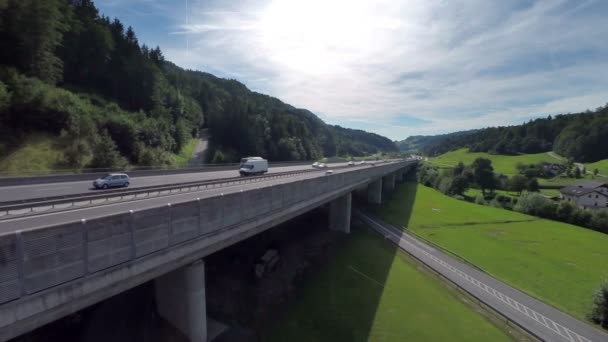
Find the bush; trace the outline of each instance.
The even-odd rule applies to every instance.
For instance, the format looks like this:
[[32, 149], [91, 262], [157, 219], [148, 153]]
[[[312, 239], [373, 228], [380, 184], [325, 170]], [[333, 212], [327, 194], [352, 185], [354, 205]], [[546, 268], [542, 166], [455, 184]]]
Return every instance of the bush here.
[[216, 164], [226, 163], [226, 158], [220, 149], [216, 150], [213, 156], [211, 163]]
[[448, 177], [439, 177], [438, 180], [437, 189], [441, 192], [445, 194], [450, 194], [452, 185], [452, 178]]
[[104, 131], [96, 143], [94, 151], [93, 158], [90, 164], [90, 168], [96, 168], [113, 169], [122, 168], [126, 167], [127, 163], [126, 159], [120, 155], [117, 149], [116, 145], [107, 132]]
[[565, 201], [561, 201], [558, 205], [556, 211], [556, 216], [560, 221], [567, 222], [571, 222], [573, 217], [573, 213], [578, 210], [580, 209], [569, 202]]
[[500, 208], [502, 209], [503, 207], [502, 203], [495, 198], [489, 202], [489, 204], [491, 207]]
[[5, 109], [9, 107], [10, 103], [10, 94], [4, 83], [0, 81], [0, 112], [4, 111]]
[[590, 316], [590, 320], [604, 328], [608, 328], [608, 281], [604, 280], [596, 292], [594, 296], [592, 308]]
[[590, 227], [595, 230], [606, 233], [608, 233], [608, 210], [596, 210], [592, 212], [591, 217]]
[[551, 200], [546, 198], [538, 193], [527, 193], [519, 197], [518, 203], [514, 206], [514, 210], [520, 212], [531, 215], [551, 219], [558, 219], [558, 205]]
[[487, 204], [483, 195], [479, 194], [480, 195], [477, 195], [474, 202], [477, 204], [481, 205], [485, 205]]

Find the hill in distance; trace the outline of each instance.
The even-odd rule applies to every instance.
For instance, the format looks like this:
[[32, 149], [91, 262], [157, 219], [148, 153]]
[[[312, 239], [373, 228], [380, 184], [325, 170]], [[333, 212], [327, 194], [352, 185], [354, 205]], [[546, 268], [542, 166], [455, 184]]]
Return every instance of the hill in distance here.
[[451, 137], [463, 135], [471, 134], [478, 130], [470, 130], [466, 131], [460, 131], [446, 134], [434, 135], [423, 135], [411, 136], [403, 140], [395, 142], [400, 151], [407, 153], [420, 153], [428, 147], [439, 143]]
[[437, 156], [450, 151], [466, 148], [471, 152], [481, 152], [504, 155], [531, 154], [554, 151], [560, 155], [577, 162], [591, 163], [608, 158], [608, 150], [606, 143], [608, 139], [608, 105], [593, 110], [574, 114], [563, 114], [535, 119], [520, 125], [487, 128], [435, 136], [412, 137], [397, 143], [401, 150], [414, 149], [428, 156]]

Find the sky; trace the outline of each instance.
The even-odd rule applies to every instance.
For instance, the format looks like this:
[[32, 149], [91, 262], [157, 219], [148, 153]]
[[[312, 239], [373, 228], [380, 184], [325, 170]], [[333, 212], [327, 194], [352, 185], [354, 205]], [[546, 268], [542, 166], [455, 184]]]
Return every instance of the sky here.
[[412, 135], [430, 135], [490, 126], [519, 124], [536, 117], [594, 109], [608, 103], [608, 0], [520, 0], [498, 1], [476, 0], [148, 0], [95, 0], [102, 13], [133, 27], [141, 43], [161, 47], [166, 59], [184, 68], [206, 71], [220, 77], [236, 79], [255, 91], [273, 96], [296, 107], [309, 109], [328, 123], [375, 132], [397, 141]]

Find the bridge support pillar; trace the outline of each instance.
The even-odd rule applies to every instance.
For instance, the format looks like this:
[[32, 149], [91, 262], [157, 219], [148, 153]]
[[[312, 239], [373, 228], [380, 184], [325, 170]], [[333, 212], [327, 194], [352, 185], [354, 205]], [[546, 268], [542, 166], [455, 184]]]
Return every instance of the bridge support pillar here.
[[404, 175], [405, 171], [404, 169], [400, 169], [395, 172], [396, 177], [396, 182], [398, 183], [402, 183], [404, 179]]
[[394, 191], [395, 187], [395, 173], [392, 173], [384, 177], [383, 178], [383, 190], [388, 193]]
[[155, 282], [157, 307], [159, 315], [169, 322], [186, 336], [192, 342], [207, 342], [207, 322], [205, 288], [205, 269], [203, 260], [199, 260], [191, 264], [157, 278]]
[[330, 229], [331, 230], [343, 232], [349, 234], [350, 232], [351, 215], [352, 193], [349, 193], [336, 199], [330, 203], [329, 221]]
[[382, 185], [383, 181], [381, 177], [375, 181], [369, 184], [368, 186], [367, 193], [368, 203], [373, 204], [381, 204], [382, 198]]

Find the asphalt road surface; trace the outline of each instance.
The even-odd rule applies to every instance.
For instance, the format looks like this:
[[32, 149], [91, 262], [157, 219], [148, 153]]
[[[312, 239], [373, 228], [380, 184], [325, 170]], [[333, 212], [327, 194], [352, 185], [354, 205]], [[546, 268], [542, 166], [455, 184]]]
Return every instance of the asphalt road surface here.
[[[58, 183], [9, 186], [0, 187], [0, 202], [30, 199], [64, 195], [78, 194], [87, 192], [98, 193], [104, 190], [96, 190], [92, 188], [93, 178], [89, 181], [81, 181]], [[164, 185], [168, 184], [220, 179], [239, 176], [238, 169], [236, 166], [234, 170], [199, 172], [156, 176], [136, 177], [130, 178], [130, 189], [148, 186]], [[311, 165], [297, 165], [295, 166], [269, 167], [268, 174], [281, 172], [312, 169]], [[327, 165], [333, 167], [346, 165], [346, 163], [337, 163]]]
[[[154, 197], [129, 200], [118, 202], [106, 202], [98, 205], [87, 207], [69, 208], [65, 210], [42, 212], [36, 215], [10, 218], [0, 220], [0, 234], [7, 233], [19, 230], [39, 228], [63, 224], [73, 222], [77, 222], [83, 219], [89, 220], [94, 218], [125, 213], [131, 210], [135, 211], [150, 208], [159, 207], [170, 203], [174, 204], [194, 200], [198, 197], [202, 199], [208, 197], [216, 196], [222, 193], [226, 194], [240, 191], [254, 189], [264, 186], [274, 185], [318, 177], [325, 177], [326, 173], [322, 171], [301, 174], [283, 178], [263, 180], [251, 183], [234, 185], [216, 188], [183, 193], [177, 193]], [[335, 174], [352, 171], [360, 166], [350, 168], [335, 169], [333, 173]]]
[[451, 257], [391, 225], [384, 222], [366, 213], [358, 212], [355, 215], [371, 226], [374, 230], [411, 255], [456, 284], [492, 308], [527, 330], [543, 341], [598, 342], [608, 341], [608, 335], [592, 326], [576, 319], [521, 292], [474, 268]]

